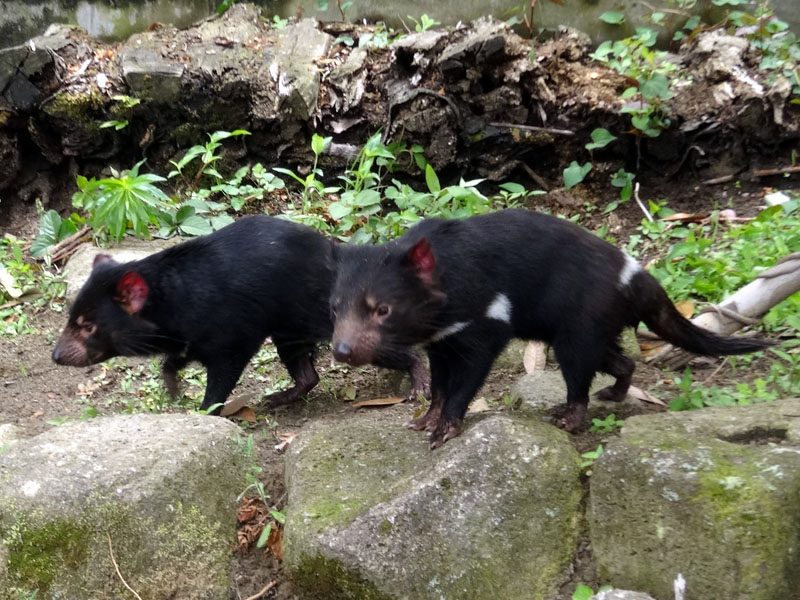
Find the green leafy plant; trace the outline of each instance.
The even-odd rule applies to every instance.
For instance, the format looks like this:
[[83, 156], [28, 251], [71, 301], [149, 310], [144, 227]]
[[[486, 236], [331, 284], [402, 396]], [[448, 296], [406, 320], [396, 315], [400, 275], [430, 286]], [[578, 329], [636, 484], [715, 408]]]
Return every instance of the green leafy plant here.
[[580, 468], [585, 470], [585, 474], [588, 476], [591, 476], [594, 463], [603, 453], [603, 447], [600, 443], [595, 450], [589, 451], [585, 453], [581, 454], [581, 458], [585, 459], [581, 462]]
[[[788, 23], [777, 18], [768, 2], [764, 1], [758, 4], [753, 14], [737, 11], [730, 12], [728, 17], [736, 29], [735, 34], [744, 36], [750, 41], [751, 45], [761, 56], [759, 70], [768, 71], [767, 84], [772, 86], [780, 75], [792, 84], [792, 103], [796, 104], [800, 103], [800, 72], [797, 67], [800, 62], [800, 43], [795, 33], [790, 31]], [[735, 4], [729, 0], [726, 4]], [[735, 5], [743, 4], [736, 1]]]
[[610, 413], [605, 419], [593, 418], [589, 431], [595, 433], [610, 433], [623, 426], [624, 420], [617, 419], [614, 413]]
[[90, 179], [79, 175], [77, 179], [78, 192], [73, 195], [73, 205], [77, 208], [84, 208], [90, 215], [89, 222], [94, 230], [107, 232], [113, 239], [120, 240], [130, 227], [137, 236], [149, 237], [148, 225], [158, 225], [159, 211], [168, 210], [172, 205], [171, 199], [153, 184], [165, 179], [155, 174], [139, 174], [139, 169], [144, 161], [140, 161], [130, 169], [120, 173], [111, 168], [113, 177], [98, 180], [94, 178]]
[[[233, 131], [217, 131], [208, 135], [210, 140], [202, 145], [196, 145], [191, 147], [182, 158], [177, 161], [169, 161], [176, 168], [168, 174], [167, 178], [171, 179], [176, 176], [180, 176], [187, 189], [192, 190], [197, 187], [200, 179], [204, 175], [209, 176], [219, 184], [224, 178], [218, 171], [215, 166], [221, 157], [217, 152], [222, 145], [223, 141], [232, 137], [251, 135], [248, 131], [242, 129]], [[184, 169], [198, 158], [200, 164], [191, 180], [187, 179], [184, 174]]]
[[111, 98], [117, 102], [117, 104], [113, 110], [121, 116], [125, 116], [128, 118], [120, 119], [114, 119], [106, 121], [100, 124], [99, 128], [109, 128], [113, 127], [117, 130], [124, 129], [129, 123], [129, 118], [133, 108], [141, 102], [141, 100], [127, 95], [115, 95]]
[[282, 29], [286, 27], [289, 23], [288, 19], [282, 18], [278, 15], [274, 15], [270, 25], [275, 29]]
[[622, 167], [618, 171], [611, 176], [611, 182], [614, 187], [620, 188], [619, 200], [608, 203], [602, 213], [607, 214], [615, 210], [621, 204], [627, 202], [631, 198], [633, 190], [633, 183], [635, 178], [635, 174], [626, 171]]
[[33, 242], [30, 249], [31, 255], [38, 258], [45, 256], [54, 245], [78, 231], [79, 227], [84, 221], [80, 216], [74, 213], [65, 219], [62, 219], [58, 213], [51, 209], [41, 216], [39, 228], [39, 233]]
[[657, 39], [657, 32], [653, 29], [638, 27], [634, 36], [615, 41], [605, 41], [591, 54], [592, 58], [606, 64], [617, 72], [637, 81], [637, 85], [628, 88], [620, 95], [624, 99], [634, 100], [623, 106], [623, 112], [631, 115], [632, 124], [638, 132], [649, 137], [657, 137], [662, 129], [669, 125], [665, 102], [674, 96], [671, 90], [672, 81], [669, 77], [678, 67], [674, 64], [668, 61], [666, 52], [654, 50]]
[[[572, 596], [572, 600], [588, 600], [595, 595], [595, 591], [590, 587], [583, 584], [578, 584]], [[613, 587], [606, 585], [600, 587], [597, 591], [597, 593], [604, 591], [611, 590]]]
[[323, 137], [315, 133], [312, 137], [311, 147], [314, 155], [314, 162], [311, 170], [306, 177], [302, 177], [289, 169], [276, 167], [272, 170], [289, 176], [296, 181], [302, 186], [303, 212], [312, 208], [311, 203], [314, 198], [320, 198], [327, 194], [339, 191], [339, 187], [326, 187], [320, 179], [323, 175], [322, 171], [318, 166], [319, 157], [330, 143], [332, 139], [331, 137]]
[[285, 514], [281, 511], [273, 509], [269, 509], [269, 514], [273, 520], [267, 523], [258, 538], [256, 545], [259, 548], [263, 548], [269, 539], [275, 522], [281, 525], [281, 526], [285, 524]]
[[[340, 0], [336, 0], [336, 5], [341, 17], [342, 22], [347, 22], [346, 12], [352, 5], [352, 1], [343, 2]], [[327, 11], [329, 4], [328, 0], [317, 0], [318, 10], [323, 11]]]
[[520, 0], [515, 6], [506, 11], [505, 16], [512, 15], [507, 21], [509, 26], [513, 26], [517, 24], [522, 23], [526, 29], [528, 37], [532, 37], [534, 33], [534, 12], [536, 0]]
[[221, 15], [223, 14], [236, 3], [237, 0], [222, 0], [217, 7], [217, 14]]
[[433, 27], [442, 23], [433, 19], [426, 14], [422, 14], [419, 20], [415, 19], [412, 15], [408, 15], [408, 18], [414, 22], [416, 32], [424, 32]]

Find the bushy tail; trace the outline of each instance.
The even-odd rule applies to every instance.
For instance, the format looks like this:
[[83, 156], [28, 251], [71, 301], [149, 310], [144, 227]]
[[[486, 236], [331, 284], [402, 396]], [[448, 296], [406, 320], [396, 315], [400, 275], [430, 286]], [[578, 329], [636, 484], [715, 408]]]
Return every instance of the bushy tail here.
[[645, 272], [639, 272], [632, 283], [640, 311], [640, 318], [652, 330], [668, 342], [695, 354], [711, 356], [744, 354], [761, 350], [773, 345], [771, 341], [755, 338], [731, 337], [723, 337], [695, 325], [679, 313], [657, 280]]

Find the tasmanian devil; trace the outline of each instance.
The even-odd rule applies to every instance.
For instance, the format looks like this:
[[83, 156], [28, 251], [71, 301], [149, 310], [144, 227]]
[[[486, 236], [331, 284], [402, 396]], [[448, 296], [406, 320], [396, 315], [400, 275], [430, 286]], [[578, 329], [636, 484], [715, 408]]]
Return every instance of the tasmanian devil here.
[[[305, 226], [263, 215], [244, 218], [214, 233], [173, 246], [136, 262], [118, 263], [102, 253], [95, 258], [92, 273], [71, 306], [68, 323], [53, 352], [53, 360], [61, 365], [86, 366], [117, 356], [166, 354], [162, 369], [167, 389], [174, 396], [177, 390], [176, 372], [190, 361], [198, 361], [207, 368], [207, 386], [201, 409], [224, 403], [251, 357], [255, 354], [267, 336], [271, 336], [278, 353], [294, 381], [294, 387], [271, 395], [268, 399], [273, 406], [289, 403], [311, 390], [319, 380], [313, 362], [317, 342], [331, 338], [332, 330], [329, 301], [335, 266], [334, 243]], [[425, 391], [427, 374], [419, 358], [411, 351], [394, 352], [386, 356], [376, 348], [370, 361], [380, 366], [410, 371], [412, 379], [412, 395]]]
[[429, 219], [417, 225], [400, 238], [381, 246], [342, 247], [338, 254], [339, 270], [330, 301], [334, 320], [333, 347], [335, 359], [355, 365], [371, 362], [375, 356], [398, 353], [414, 344], [425, 345], [430, 360], [432, 402], [426, 414], [406, 424], [414, 430], [430, 430], [433, 449], [459, 433], [466, 409], [484, 381], [495, 359], [512, 337], [547, 341], [553, 348], [567, 386], [567, 403], [557, 411], [556, 425], [573, 432], [584, 422], [590, 385], [597, 370], [613, 375], [617, 382], [599, 392], [600, 399], [618, 401], [626, 396], [635, 363], [623, 355], [617, 340], [623, 328], [643, 322], [667, 341], [700, 355], [742, 354], [765, 348], [770, 342], [754, 339], [719, 337], [692, 324], [678, 313], [660, 284], [627, 254], [570, 222], [524, 210], [507, 210], [460, 220]]

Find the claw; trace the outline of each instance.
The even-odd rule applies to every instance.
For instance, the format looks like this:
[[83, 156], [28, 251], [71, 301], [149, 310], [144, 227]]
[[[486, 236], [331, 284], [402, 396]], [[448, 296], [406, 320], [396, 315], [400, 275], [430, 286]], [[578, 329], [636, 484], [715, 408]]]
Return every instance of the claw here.
[[568, 432], [572, 433], [579, 429], [583, 424], [587, 409], [585, 403], [568, 403], [557, 410], [554, 415], [553, 422], [554, 425]]
[[440, 422], [431, 435], [430, 449], [433, 450], [441, 446], [449, 440], [460, 435], [462, 431], [461, 422], [453, 422], [443, 421], [445, 422]]

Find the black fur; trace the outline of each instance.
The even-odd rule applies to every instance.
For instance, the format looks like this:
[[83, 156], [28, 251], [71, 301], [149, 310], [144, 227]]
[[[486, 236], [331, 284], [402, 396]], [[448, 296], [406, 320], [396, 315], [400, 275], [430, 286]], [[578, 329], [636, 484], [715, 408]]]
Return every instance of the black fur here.
[[[280, 357], [295, 382], [295, 387], [269, 396], [272, 406], [291, 402], [314, 387], [319, 380], [313, 362], [316, 344], [332, 335], [329, 295], [334, 276], [334, 244], [307, 227], [264, 215], [244, 218], [208, 236], [193, 239], [134, 262], [119, 264], [100, 254], [87, 283], [83, 286], [70, 310], [69, 322], [53, 353], [54, 362], [81, 367], [116, 356], [166, 354], [163, 371], [168, 390], [174, 395], [177, 389], [176, 372], [190, 361], [198, 361], [208, 369], [208, 383], [201, 409], [224, 403], [251, 357], [256, 353], [267, 336], [271, 336]], [[374, 362], [382, 366], [420, 372], [417, 356], [410, 352], [399, 352], [386, 359], [376, 354]]]
[[[567, 404], [556, 424], [570, 431], [580, 426], [585, 414], [590, 384], [597, 370], [616, 376], [616, 384], [600, 392], [601, 399], [622, 400], [630, 383], [635, 363], [622, 354], [617, 339], [623, 328], [643, 321], [667, 341], [701, 355], [749, 353], [770, 345], [758, 339], [723, 338], [696, 327], [678, 313], [658, 282], [641, 267], [633, 272], [626, 286], [619, 282], [627, 259], [620, 250], [568, 221], [523, 210], [508, 210], [461, 220], [426, 220], [411, 229], [404, 236], [383, 246], [343, 248], [339, 255], [338, 274], [331, 300], [335, 315], [334, 356], [355, 364], [370, 361], [374, 352], [394, 352], [413, 344], [425, 344], [430, 358], [433, 402], [427, 415], [408, 424], [413, 428], [431, 430], [433, 448], [459, 433], [466, 408], [484, 381], [495, 359], [512, 337], [547, 341], [553, 346], [568, 388]], [[505, 294], [511, 305], [510, 323], [487, 316], [486, 311], [499, 294]], [[440, 337], [455, 323], [470, 323], [459, 331]]]

